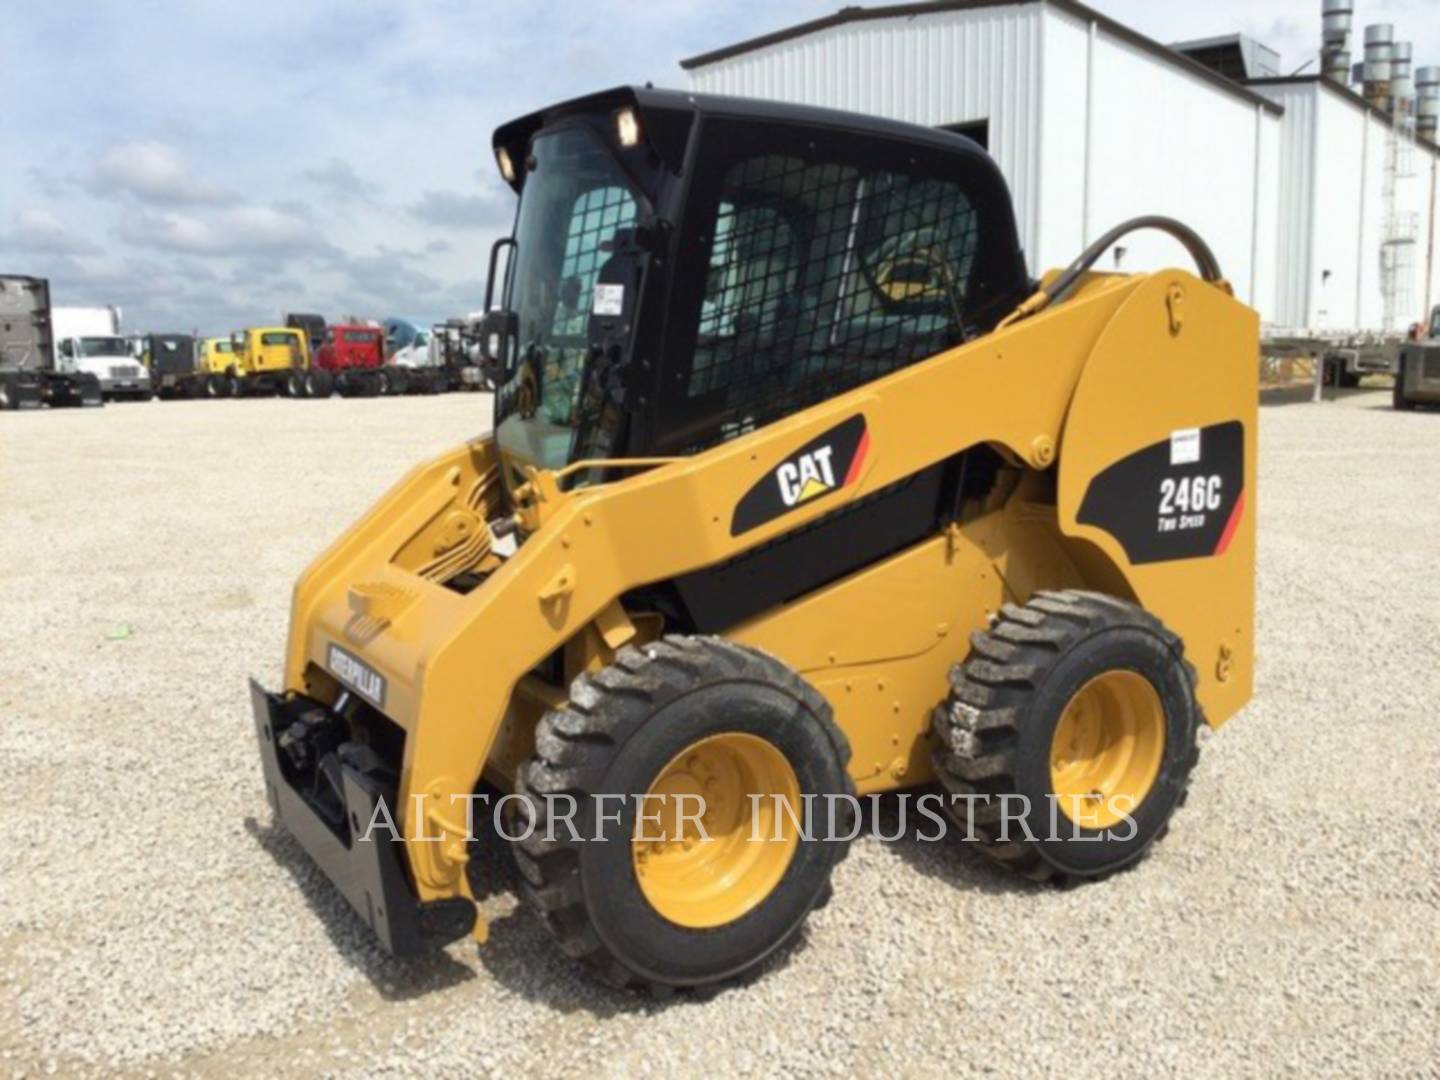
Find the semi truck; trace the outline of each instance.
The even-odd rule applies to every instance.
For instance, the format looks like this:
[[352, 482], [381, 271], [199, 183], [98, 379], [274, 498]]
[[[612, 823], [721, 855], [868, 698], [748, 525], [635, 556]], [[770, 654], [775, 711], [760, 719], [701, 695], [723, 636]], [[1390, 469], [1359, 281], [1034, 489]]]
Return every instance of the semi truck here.
[[141, 359], [150, 376], [152, 391], [156, 397], [165, 400], [198, 396], [203, 390], [206, 381], [196, 368], [196, 340], [191, 334], [147, 334], [141, 340]]
[[301, 330], [306, 334], [309, 353], [313, 358], [327, 341], [327, 324], [323, 315], [307, 313], [289, 313], [284, 316], [285, 327]]
[[90, 370], [58, 369], [55, 360], [53, 316], [48, 279], [31, 276], [0, 274], [0, 410], [34, 407], [100, 406], [104, 401], [100, 380]]
[[1413, 341], [1402, 346], [1399, 353], [1393, 392], [1393, 405], [1396, 410], [1409, 411], [1419, 405], [1440, 406], [1440, 304], [1431, 310], [1428, 327], [1417, 328]]
[[429, 349], [434, 363], [447, 374], [450, 389], [473, 392], [492, 389], [492, 383], [486, 376], [480, 361], [479, 344], [476, 336], [483, 312], [477, 312], [460, 319], [452, 319], [432, 327]]
[[152, 394], [150, 377], [143, 364], [132, 354], [128, 340], [121, 333], [121, 311], [113, 305], [53, 307], [51, 317], [56, 369], [64, 373], [92, 375], [98, 380], [104, 400], [149, 400]]
[[405, 373], [406, 389], [410, 392], [418, 394], [432, 394], [445, 392], [451, 388], [447, 374], [438, 364], [430, 331], [416, 327], [404, 336], [405, 344], [392, 349], [389, 356], [389, 363], [397, 370]]
[[404, 393], [407, 384], [404, 371], [390, 366], [386, 362], [383, 330], [378, 327], [355, 323], [342, 323], [329, 326], [323, 344], [315, 354], [304, 380], [304, 397], [328, 398], [333, 391], [345, 397]]
[[304, 379], [310, 367], [308, 336], [304, 330], [291, 327], [270, 326], [247, 328], [232, 335], [233, 354], [231, 367], [224, 373], [230, 376], [230, 388], [236, 396], [255, 396], [283, 394], [293, 397], [304, 397]]
[[197, 374], [202, 396], [213, 398], [232, 397], [236, 392], [237, 380], [234, 374], [234, 342], [229, 336], [204, 338], [198, 342], [196, 362]]
[[463, 390], [472, 391], [486, 389], [488, 384], [478, 363], [476, 343], [471, 332], [473, 320], [453, 319], [427, 329], [413, 328], [407, 333], [408, 343], [393, 350], [390, 356], [390, 363], [409, 372], [411, 392], [429, 394]]
[[430, 394], [443, 393], [455, 388], [451, 374], [442, 362], [430, 329], [413, 319], [392, 316], [384, 320], [387, 358], [390, 364], [407, 372], [408, 391], [417, 394]]

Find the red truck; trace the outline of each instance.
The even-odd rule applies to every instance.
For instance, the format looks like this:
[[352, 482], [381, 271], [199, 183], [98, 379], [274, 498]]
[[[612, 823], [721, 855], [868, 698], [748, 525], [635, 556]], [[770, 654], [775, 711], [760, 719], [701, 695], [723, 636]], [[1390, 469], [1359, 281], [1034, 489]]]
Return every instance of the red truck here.
[[406, 371], [385, 364], [385, 339], [383, 328], [351, 323], [329, 325], [324, 342], [315, 355], [305, 379], [305, 397], [328, 398], [333, 391], [343, 396], [370, 396], [404, 394], [407, 389]]

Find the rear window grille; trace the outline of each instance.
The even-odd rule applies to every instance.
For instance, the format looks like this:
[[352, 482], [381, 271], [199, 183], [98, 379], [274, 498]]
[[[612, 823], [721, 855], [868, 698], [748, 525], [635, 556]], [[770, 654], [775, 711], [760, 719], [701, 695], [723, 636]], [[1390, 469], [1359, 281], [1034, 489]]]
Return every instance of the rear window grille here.
[[956, 183], [881, 170], [869, 171], [772, 154], [740, 161], [726, 176], [714, 225], [706, 289], [686, 395], [719, 420], [690, 450], [722, 442], [951, 347], [971, 335], [965, 322], [978, 248], [978, 217], [964, 189]]

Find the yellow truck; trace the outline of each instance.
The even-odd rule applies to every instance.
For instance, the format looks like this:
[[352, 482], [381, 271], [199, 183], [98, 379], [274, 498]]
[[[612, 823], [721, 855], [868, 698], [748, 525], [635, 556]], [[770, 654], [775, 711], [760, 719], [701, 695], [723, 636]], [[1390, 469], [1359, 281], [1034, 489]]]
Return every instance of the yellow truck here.
[[236, 396], [272, 395], [282, 393], [292, 397], [303, 396], [303, 378], [310, 365], [309, 349], [305, 332], [301, 329], [275, 326], [246, 328], [231, 335], [232, 363], [227, 371], [230, 378], [229, 385]]
[[201, 390], [204, 396], [213, 398], [234, 396], [237, 392], [236, 363], [234, 345], [230, 337], [211, 337], [202, 339], [197, 346], [196, 365], [197, 377], [201, 382]]

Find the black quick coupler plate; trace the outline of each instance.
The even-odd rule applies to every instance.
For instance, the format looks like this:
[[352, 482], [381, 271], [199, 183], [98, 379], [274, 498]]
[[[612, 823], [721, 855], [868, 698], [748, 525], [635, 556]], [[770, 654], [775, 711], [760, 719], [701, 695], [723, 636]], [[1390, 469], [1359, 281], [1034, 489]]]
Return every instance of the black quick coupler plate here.
[[464, 898], [418, 902], [406, 871], [403, 844], [387, 826], [369, 831], [378, 806], [384, 799], [391, 820], [398, 820], [393, 792], [382, 780], [339, 759], [325, 761], [331, 781], [338, 775], [339, 811], [319, 800], [312, 777], [299, 776], [294, 759], [278, 750], [281, 737], [303, 716], [326, 706], [301, 696], [271, 694], [252, 679], [250, 684], [264, 780], [274, 814], [374, 932], [384, 949], [398, 957], [415, 956], [435, 950], [472, 932], [477, 914], [473, 902]]

